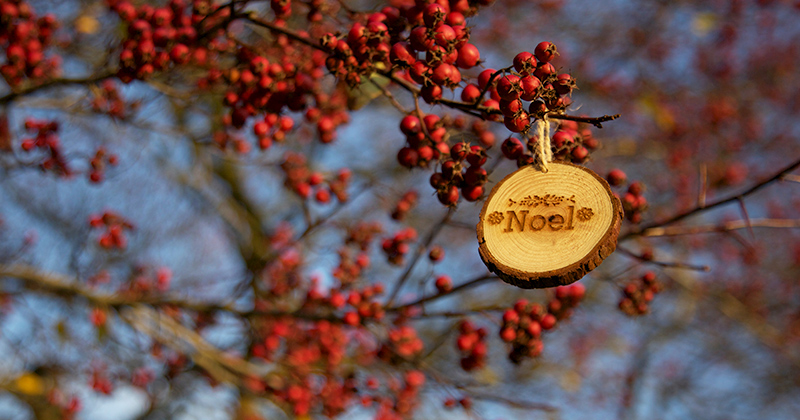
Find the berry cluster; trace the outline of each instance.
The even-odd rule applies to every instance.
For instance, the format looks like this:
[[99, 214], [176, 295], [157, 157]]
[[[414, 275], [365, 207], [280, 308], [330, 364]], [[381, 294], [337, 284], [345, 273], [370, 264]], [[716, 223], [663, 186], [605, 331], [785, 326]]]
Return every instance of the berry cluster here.
[[395, 265], [403, 265], [405, 255], [410, 251], [410, 247], [409, 243], [417, 239], [417, 233], [415, 229], [409, 227], [399, 231], [391, 238], [384, 239], [382, 243], [382, 249], [386, 254], [389, 262]]
[[[499, 109], [504, 117], [504, 124], [511, 132], [526, 132], [530, 126], [530, 116], [541, 120], [548, 112], [562, 113], [571, 102], [568, 96], [576, 84], [569, 74], [558, 74], [551, 62], [557, 53], [555, 45], [548, 42], [542, 42], [537, 45], [533, 54], [529, 52], [521, 52], [514, 57], [513, 64], [514, 71], [497, 78], [491, 100], [497, 100], [496, 104], [485, 104], [486, 106]], [[491, 89], [493, 80], [497, 75], [495, 69], [488, 69], [479, 75], [478, 86], [481, 90]], [[522, 101], [530, 101], [526, 111]]]
[[452, 397], [450, 397], [444, 400], [444, 407], [448, 409], [454, 409], [457, 405], [461, 405], [465, 410], [471, 410], [472, 406], [472, 399], [469, 397], [463, 397], [457, 400]]
[[195, 46], [198, 39], [198, 30], [201, 24], [207, 28], [217, 24], [230, 15], [230, 8], [215, 7], [205, 2], [195, 2], [194, 8], [188, 8], [184, 0], [171, 0], [166, 7], [154, 7], [148, 4], [142, 4], [137, 7], [127, 0], [118, 1], [110, 0], [109, 6], [127, 26], [126, 37], [123, 41], [119, 57], [120, 68], [118, 74], [120, 80], [127, 83], [135, 79], [146, 79], [155, 72], [167, 69], [172, 65], [183, 65], [193, 60], [195, 64], [205, 64], [209, 52], [203, 47]]
[[583, 163], [588, 160], [590, 152], [595, 150], [599, 147], [600, 143], [592, 134], [591, 130], [587, 127], [581, 127], [577, 122], [565, 120], [560, 122], [559, 127], [552, 136], [551, 143], [553, 154], [553, 160], [558, 161], [571, 162], [577, 164]]
[[342, 90], [338, 90], [329, 95], [319, 92], [315, 93], [315, 106], [308, 106], [305, 113], [305, 119], [310, 123], [316, 124], [316, 129], [319, 141], [326, 144], [333, 142], [336, 138], [336, 128], [349, 122], [349, 115], [345, 110], [347, 107], [347, 96]]
[[540, 355], [544, 346], [541, 336], [542, 330], [549, 330], [555, 327], [558, 321], [568, 318], [571, 314], [571, 309], [578, 304], [585, 294], [585, 289], [583, 285], [577, 283], [569, 286], [558, 287], [553, 298], [548, 303], [546, 308], [534, 303], [530, 303], [523, 299], [516, 302], [513, 308], [506, 310], [503, 316], [503, 322], [500, 332], [500, 336], [503, 341], [513, 344], [508, 358], [515, 363], [519, 363], [527, 357], [536, 357]]
[[629, 185], [626, 193], [622, 197], [622, 202], [625, 213], [627, 219], [634, 223], [639, 223], [642, 219], [642, 214], [648, 207], [647, 201], [643, 194], [645, 190], [644, 184], [640, 182], [634, 182]]
[[649, 304], [653, 299], [656, 293], [662, 291], [662, 286], [656, 279], [655, 273], [648, 272], [639, 278], [635, 278], [625, 285], [622, 297], [619, 303], [619, 308], [626, 314], [630, 316], [641, 315], [646, 314], [649, 309]]
[[340, 285], [347, 286], [354, 283], [361, 275], [362, 271], [369, 266], [370, 262], [368, 254], [364, 252], [358, 253], [354, 259], [348, 247], [343, 247], [338, 250], [339, 260], [339, 264], [332, 272], [333, 277], [339, 281]]
[[343, 308], [346, 302], [351, 308], [344, 313], [343, 319], [344, 323], [353, 326], [359, 325], [367, 319], [380, 320], [385, 316], [385, 311], [376, 298], [383, 294], [384, 289], [382, 284], [374, 284], [376, 285], [366, 287], [361, 290], [351, 290], [345, 299], [343, 291], [340, 290], [332, 292], [329, 300], [329, 304], [336, 309]]
[[[324, 73], [321, 67], [324, 63], [325, 53], [318, 51], [297, 50], [293, 45], [247, 46], [237, 44], [228, 46], [225, 50], [235, 53], [236, 65], [226, 70], [211, 69], [205, 83], [210, 85], [224, 80], [225, 93], [222, 101], [232, 111], [223, 117], [222, 122], [227, 129], [238, 130], [245, 126], [249, 118], [264, 114], [263, 121], [259, 120], [254, 124], [253, 131], [262, 149], [266, 149], [273, 141], [282, 142], [294, 124], [288, 121], [286, 116], [277, 118], [286, 109], [293, 111], [306, 111], [306, 120], [316, 123], [321, 142], [328, 143], [334, 140], [336, 127], [347, 122], [349, 118], [342, 105], [346, 99], [341, 92], [330, 95], [322, 93], [319, 86]], [[281, 50], [282, 62], [271, 62], [266, 57]], [[309, 105], [312, 98], [316, 106]]]
[[37, 148], [45, 152], [47, 156], [39, 165], [43, 171], [53, 171], [62, 176], [67, 176], [71, 175], [71, 171], [68, 167], [61, 148], [61, 144], [57, 132], [60, 125], [55, 121], [37, 121], [29, 118], [25, 120], [24, 126], [27, 132], [32, 133], [36, 133], [35, 137], [22, 140], [21, 145], [22, 150], [27, 152]]
[[140, 295], [152, 292], [152, 291], [165, 292], [169, 289], [172, 278], [172, 271], [167, 267], [161, 267], [155, 270], [151, 267], [144, 266], [140, 266], [135, 269], [134, 275], [128, 286], [128, 292], [136, 295]]
[[265, 150], [271, 147], [274, 141], [283, 142], [287, 133], [294, 127], [294, 120], [287, 116], [279, 116], [273, 113], [267, 113], [263, 119], [254, 123], [253, 128], [253, 132], [256, 137], [258, 145], [261, 150]]
[[109, 165], [114, 166], [118, 163], [118, 159], [116, 155], [107, 153], [104, 147], [99, 147], [96, 152], [94, 157], [90, 161], [91, 169], [89, 173], [89, 180], [94, 183], [99, 183], [104, 179], [106, 166]]
[[305, 156], [298, 153], [288, 152], [285, 156], [281, 166], [286, 176], [285, 184], [288, 188], [299, 196], [304, 199], [310, 197], [313, 189], [317, 189], [313, 196], [317, 202], [323, 204], [330, 202], [332, 196], [336, 197], [338, 201], [343, 202], [347, 201], [349, 197], [347, 191], [347, 187], [351, 177], [351, 172], [346, 169], [340, 170], [333, 178], [326, 180], [324, 176], [318, 172], [313, 172], [308, 168]]
[[329, 33], [322, 36], [320, 44], [331, 53], [325, 62], [326, 67], [330, 73], [343, 80], [351, 87], [355, 87], [361, 83], [362, 75], [368, 75], [379, 67], [384, 69], [389, 67], [389, 47], [390, 33], [387, 25], [388, 17], [382, 13], [372, 13], [365, 24], [356, 22], [350, 29], [346, 37], [340, 38], [333, 34]]
[[460, 363], [461, 367], [466, 371], [471, 371], [477, 368], [483, 367], [486, 363], [487, 349], [485, 338], [488, 332], [482, 327], [476, 329], [472, 323], [466, 320], [462, 320], [459, 324], [459, 335], [456, 341], [456, 346], [462, 356]]
[[47, 394], [47, 403], [54, 407], [58, 407], [60, 410], [61, 420], [70, 420], [74, 419], [76, 415], [82, 408], [81, 401], [78, 397], [73, 395], [71, 396], [65, 394], [63, 390], [57, 387], [53, 387]]
[[249, 153], [252, 147], [248, 141], [239, 135], [232, 134], [222, 130], [218, 130], [213, 133], [213, 139], [214, 143], [219, 149], [224, 150], [230, 146], [231, 146], [235, 152], [242, 155]]
[[143, 388], [149, 384], [155, 379], [155, 375], [152, 369], [145, 367], [139, 367], [132, 371], [130, 381], [132, 386]]
[[128, 221], [114, 212], [106, 211], [100, 215], [92, 215], [89, 220], [89, 223], [92, 228], [105, 228], [105, 232], [99, 237], [98, 242], [101, 247], [108, 249], [116, 248], [121, 250], [125, 248], [127, 244], [127, 239], [125, 235], [125, 230], [131, 230], [135, 227]]
[[391, 329], [388, 334], [388, 341], [382, 345], [378, 352], [378, 358], [392, 364], [399, 364], [412, 358], [422, 352], [424, 345], [422, 340], [418, 337], [417, 332], [413, 327], [401, 324]]
[[[470, 31], [466, 24], [466, 17], [476, 11], [465, 2], [450, 3], [443, 2], [428, 4], [418, 0], [414, 7], [403, 10], [411, 28], [408, 37], [403, 37], [392, 46], [391, 53], [392, 64], [400, 68], [407, 68], [409, 80], [421, 85], [420, 95], [428, 103], [434, 103], [442, 98], [443, 88], [454, 88], [460, 84], [462, 78], [461, 69], [468, 69], [480, 64], [480, 52], [474, 45], [469, 43]], [[419, 56], [424, 53], [424, 58]]]
[[404, 220], [406, 215], [417, 203], [418, 197], [418, 193], [414, 190], [410, 190], [403, 194], [391, 214], [392, 219], [400, 221]]
[[[578, 124], [572, 121], [562, 121], [553, 135], [551, 141], [551, 148], [554, 161], [578, 163], [584, 163], [589, 157], [589, 153], [599, 147], [599, 141], [594, 137], [588, 127], [581, 128]], [[538, 138], [533, 137], [528, 139], [524, 145], [522, 141], [514, 137], [510, 137], [503, 142], [501, 149], [504, 156], [511, 160], [516, 160], [518, 168], [533, 163], [538, 145]]]
[[[638, 223], [641, 221], [643, 212], [647, 209], [648, 205], [646, 199], [643, 195], [645, 188], [644, 184], [640, 182], [634, 182], [629, 185], [627, 190], [621, 200], [626, 218], [633, 223]], [[606, 179], [611, 187], [622, 187], [627, 183], [628, 179], [627, 175], [621, 169], [613, 169], [607, 174]]]
[[110, 395], [114, 389], [114, 385], [109, 378], [105, 369], [99, 368], [95, 368], [92, 372], [89, 383], [90, 387], [95, 391], [101, 393], [105, 395]]
[[422, 121], [415, 115], [407, 115], [400, 121], [400, 130], [406, 137], [406, 146], [400, 149], [397, 156], [398, 161], [402, 166], [410, 168], [419, 167], [427, 167], [430, 162], [438, 160], [442, 154], [446, 154], [451, 150], [446, 142], [447, 136], [447, 128], [439, 116], [432, 114], [423, 116]]
[[[488, 173], [482, 166], [487, 162], [487, 153], [483, 146], [461, 142], [453, 145], [450, 149], [449, 158], [444, 160], [441, 165], [441, 172], [434, 172], [430, 178], [430, 184], [437, 190], [437, 197], [442, 204], [449, 206], [455, 206], [461, 194], [468, 201], [477, 201], [484, 195], [484, 185], [487, 181]], [[466, 167], [463, 162], [466, 161], [470, 166]]]
[[[99, 89], [93, 89], [94, 96], [91, 102], [91, 107], [94, 112], [105, 114], [115, 118], [126, 118], [126, 104], [123, 100], [115, 83], [111, 80], [104, 80]], [[135, 103], [129, 107], [132, 109], [139, 105]]]
[[348, 230], [345, 242], [347, 244], [354, 244], [362, 251], [366, 251], [374, 238], [375, 235], [383, 232], [382, 225], [378, 222], [359, 222], [353, 226]]
[[496, 141], [496, 137], [494, 133], [489, 129], [489, 125], [485, 120], [475, 119], [472, 123], [470, 127], [470, 131], [476, 136], [480, 144], [486, 148], [489, 148], [495, 145]]
[[59, 25], [55, 17], [50, 14], [37, 18], [30, 5], [26, 1], [12, 0], [2, 0], [0, 4], [0, 49], [5, 50], [6, 62], [0, 66], [0, 74], [11, 87], [18, 87], [26, 78], [35, 83], [39, 83], [50, 77], [55, 77], [60, 71], [61, 58], [57, 55], [46, 59], [44, 50], [53, 42], [53, 34]]
[[293, 414], [297, 416], [306, 416], [310, 411], [314, 394], [311, 389], [311, 385], [310, 381], [306, 381], [306, 382], [298, 384], [297, 383], [289, 385], [284, 392], [277, 395], [279, 399], [283, 400], [291, 406]]

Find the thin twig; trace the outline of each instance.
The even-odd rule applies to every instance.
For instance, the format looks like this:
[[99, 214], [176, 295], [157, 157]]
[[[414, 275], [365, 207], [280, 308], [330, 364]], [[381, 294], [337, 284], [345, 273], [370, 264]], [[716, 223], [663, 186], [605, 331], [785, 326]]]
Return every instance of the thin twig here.
[[755, 242], [755, 237], [752, 226], [750, 218], [743, 199], [739, 198], [738, 200], [741, 211], [747, 226], [748, 232], [750, 236], [751, 241]]
[[415, 253], [412, 259], [409, 263], [406, 269], [399, 279], [395, 283], [394, 287], [385, 305], [387, 308], [391, 305], [401, 289], [403, 285], [407, 280], [416, 264], [421, 256], [430, 245], [433, 240], [447, 223], [454, 212], [454, 211], [451, 207], [442, 219], [431, 228], [431, 230], [423, 242], [419, 244]]
[[698, 195], [697, 206], [699, 208], [704, 208], [706, 204], [707, 191], [708, 185], [707, 169], [707, 165], [705, 163], [700, 166], [700, 187]]
[[371, 78], [369, 78], [369, 82], [371, 83], [376, 87], [381, 90], [382, 94], [386, 97], [395, 108], [405, 115], [409, 114], [409, 111], [405, 110], [405, 109], [396, 99], [390, 91], [381, 85]]
[[496, 280], [500, 278], [491, 274], [486, 274], [468, 281], [453, 288], [447, 292], [438, 293], [421, 298], [415, 301], [387, 309], [387, 311], [395, 311], [409, 307], [420, 305], [420, 304], [436, 300], [443, 297], [448, 296], [475, 286], [490, 280]]
[[618, 251], [625, 255], [636, 259], [644, 263], [665, 267], [686, 269], [706, 272], [710, 271], [710, 267], [706, 265], [695, 265], [678, 262], [671, 262], [659, 261], [647, 258], [618, 245], [617, 250]]

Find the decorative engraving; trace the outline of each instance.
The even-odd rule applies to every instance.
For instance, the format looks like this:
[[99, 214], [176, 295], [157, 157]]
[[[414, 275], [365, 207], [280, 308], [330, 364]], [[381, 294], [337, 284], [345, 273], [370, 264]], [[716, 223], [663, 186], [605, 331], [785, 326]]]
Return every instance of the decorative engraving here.
[[496, 211], [492, 213], [487, 217], [487, 221], [491, 224], [494, 225], [498, 224], [502, 222], [504, 218], [503, 214], [497, 211]]
[[517, 201], [508, 197], [508, 207], [519, 206], [533, 208], [540, 206], [553, 209], [539, 210], [545, 214], [532, 214], [528, 217], [529, 211], [518, 208], [514, 210], [510, 209], [504, 212], [494, 211], [485, 218], [490, 225], [498, 225], [506, 221], [503, 232], [522, 232], [527, 231], [536, 232], [544, 230], [553, 231], [569, 231], [575, 229], [575, 222], [588, 222], [594, 215], [593, 209], [586, 207], [582, 207], [576, 211], [576, 204], [575, 194], [568, 197], [550, 194], [542, 195], [529, 195]]
[[[563, 196], [558, 196], [550, 194], [545, 194], [544, 196], [532, 195], [534, 196], [529, 195], [522, 199], [519, 203], [520, 205], [530, 207], [537, 207], [538, 205], [549, 206], [556, 206], [560, 205], [563, 201], [569, 201], [575, 204], [574, 195], [568, 198]], [[514, 200], [509, 199], [510, 203]]]
[[592, 209], [590, 208], [584, 207], [579, 210], [578, 211], [576, 215], [577, 219], [584, 222], [590, 220], [593, 216], [594, 214]]

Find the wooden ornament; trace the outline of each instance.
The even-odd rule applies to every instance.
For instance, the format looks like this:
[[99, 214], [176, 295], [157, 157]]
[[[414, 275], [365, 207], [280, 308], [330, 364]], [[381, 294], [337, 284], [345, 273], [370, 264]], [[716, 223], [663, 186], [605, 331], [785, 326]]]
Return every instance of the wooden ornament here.
[[607, 182], [591, 170], [572, 164], [551, 162], [546, 173], [532, 166], [524, 167], [507, 176], [495, 186], [484, 204], [477, 227], [480, 256], [489, 269], [505, 281], [522, 288], [545, 288], [573, 283], [597, 266], [615, 250], [623, 213], [619, 199], [613, 195]]

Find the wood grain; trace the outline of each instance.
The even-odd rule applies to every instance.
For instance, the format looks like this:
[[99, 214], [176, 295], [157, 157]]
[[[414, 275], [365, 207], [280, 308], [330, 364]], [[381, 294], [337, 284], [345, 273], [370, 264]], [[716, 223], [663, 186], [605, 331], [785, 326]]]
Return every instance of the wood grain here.
[[597, 266], [615, 250], [623, 213], [619, 199], [614, 196], [605, 180], [585, 167], [564, 163], [551, 163], [546, 174], [531, 166], [522, 168], [506, 177], [495, 186], [484, 204], [477, 227], [480, 255], [487, 267], [505, 281], [523, 288], [544, 288], [573, 283]]

